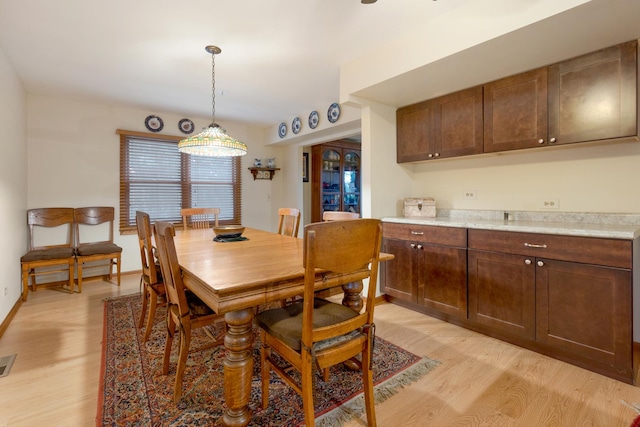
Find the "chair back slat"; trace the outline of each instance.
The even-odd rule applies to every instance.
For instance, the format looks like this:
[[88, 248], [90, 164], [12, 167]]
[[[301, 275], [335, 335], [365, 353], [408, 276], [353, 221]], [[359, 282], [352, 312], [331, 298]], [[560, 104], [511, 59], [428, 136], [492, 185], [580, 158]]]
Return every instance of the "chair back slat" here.
[[159, 259], [166, 292], [169, 303], [177, 307], [179, 311], [179, 316], [185, 316], [189, 315], [189, 309], [186, 298], [184, 286], [174, 241], [175, 231], [174, 225], [168, 222], [156, 221], [153, 227], [154, 229], [155, 242], [157, 247], [157, 255]]
[[[113, 207], [103, 206], [101, 207], [83, 207], [75, 209], [76, 235], [76, 245], [102, 243], [113, 243], [114, 235], [114, 225], [115, 211]], [[108, 223], [108, 234], [106, 239], [98, 241], [83, 242], [80, 231], [81, 229], [80, 225], [93, 226], [97, 226]]]
[[193, 229], [205, 229], [219, 225], [219, 220], [220, 208], [210, 207], [212, 208], [185, 208], [181, 209], [181, 213], [183, 225], [183, 229], [187, 229], [190, 224]]
[[158, 272], [156, 268], [154, 249], [152, 238], [152, 229], [149, 214], [142, 211], [136, 211], [136, 223], [141, 257], [143, 274], [149, 280], [149, 284], [154, 284], [158, 283]]
[[278, 210], [279, 218], [278, 234], [290, 236], [297, 237], [298, 233], [299, 226], [300, 220], [300, 210], [296, 208], [281, 208]]
[[[27, 218], [28, 228], [29, 250], [49, 248], [60, 247], [73, 247], [75, 243], [74, 236], [74, 208], [38, 208], [27, 210]], [[67, 241], [53, 244], [41, 245], [35, 243], [36, 227], [54, 228], [63, 226], [68, 225]]]
[[359, 213], [340, 211], [324, 211], [323, 214], [323, 221], [337, 221], [357, 219], [359, 218]]

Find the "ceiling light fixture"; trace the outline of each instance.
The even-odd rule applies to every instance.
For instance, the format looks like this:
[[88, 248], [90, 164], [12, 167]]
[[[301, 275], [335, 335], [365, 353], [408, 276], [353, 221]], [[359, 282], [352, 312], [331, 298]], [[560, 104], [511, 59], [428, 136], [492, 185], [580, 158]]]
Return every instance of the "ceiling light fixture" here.
[[378, 0], [361, 0], [361, 3], [364, 4], [371, 4], [376, 2]]
[[182, 140], [178, 144], [178, 150], [183, 153], [204, 156], [241, 156], [247, 154], [247, 147], [244, 143], [233, 138], [227, 135], [225, 130], [220, 127], [215, 121], [215, 55], [221, 53], [221, 49], [218, 46], [206, 46], [205, 50], [212, 55], [212, 123], [200, 133]]

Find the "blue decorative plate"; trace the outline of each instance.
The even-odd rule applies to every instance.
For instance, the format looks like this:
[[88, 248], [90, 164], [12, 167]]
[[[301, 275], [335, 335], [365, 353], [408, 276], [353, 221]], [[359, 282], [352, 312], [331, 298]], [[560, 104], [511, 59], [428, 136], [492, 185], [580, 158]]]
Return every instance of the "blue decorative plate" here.
[[301, 128], [301, 121], [299, 117], [295, 117], [292, 123], [292, 130], [294, 134], [298, 134], [300, 132]]
[[194, 128], [194, 123], [189, 119], [185, 118], [180, 120], [178, 126], [180, 131], [181, 131], [186, 134], [189, 134], [193, 132]]
[[149, 115], [145, 120], [145, 125], [148, 130], [152, 132], [158, 132], [162, 130], [164, 125], [163, 120], [159, 117], [155, 115]]
[[278, 134], [280, 138], [284, 138], [287, 132], [287, 128], [286, 123], [282, 122], [279, 126], [278, 130]]
[[332, 104], [331, 104], [328, 110], [327, 114], [329, 122], [334, 123], [339, 119], [340, 113], [340, 108], [339, 104], [335, 103], [334, 103]]
[[315, 129], [318, 126], [319, 122], [319, 116], [318, 112], [314, 110], [310, 113], [308, 121], [309, 126], [311, 129]]

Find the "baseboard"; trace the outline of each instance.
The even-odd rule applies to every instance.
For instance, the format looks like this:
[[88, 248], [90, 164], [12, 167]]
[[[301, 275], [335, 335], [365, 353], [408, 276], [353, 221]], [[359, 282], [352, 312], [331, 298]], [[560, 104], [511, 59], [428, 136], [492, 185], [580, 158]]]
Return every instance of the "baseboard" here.
[[16, 302], [11, 310], [6, 317], [2, 322], [2, 324], [0, 324], [0, 338], [1, 338], [11, 322], [13, 318], [14, 318], [23, 302], [21, 296], [21, 294], [19, 298]]

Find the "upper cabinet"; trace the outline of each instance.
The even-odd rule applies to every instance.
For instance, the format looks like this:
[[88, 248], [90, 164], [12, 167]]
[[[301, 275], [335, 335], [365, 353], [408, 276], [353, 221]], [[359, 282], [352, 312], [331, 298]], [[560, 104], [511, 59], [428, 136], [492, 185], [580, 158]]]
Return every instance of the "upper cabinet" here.
[[398, 109], [397, 114], [397, 162], [401, 163], [481, 153], [487, 153], [590, 141], [637, 137], [637, 41], [631, 41], [549, 66], [512, 76], [459, 92]]
[[397, 110], [397, 159], [398, 163], [467, 155], [482, 153], [482, 87], [475, 87]]

